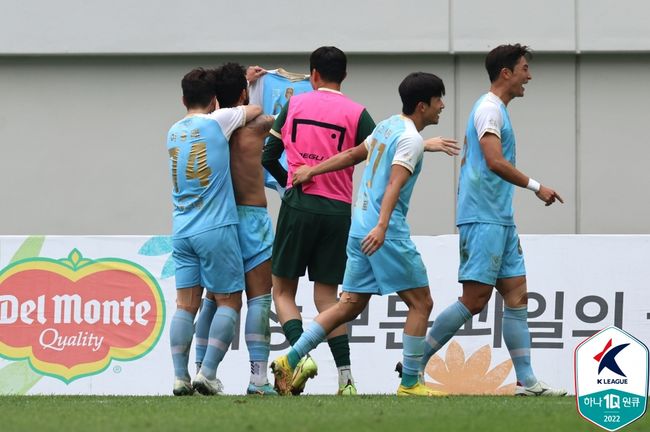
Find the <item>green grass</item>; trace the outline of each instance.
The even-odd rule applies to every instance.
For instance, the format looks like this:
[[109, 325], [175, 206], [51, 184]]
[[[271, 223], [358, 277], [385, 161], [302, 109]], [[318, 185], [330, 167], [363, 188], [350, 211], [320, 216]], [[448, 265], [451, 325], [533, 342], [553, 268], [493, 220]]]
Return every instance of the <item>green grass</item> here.
[[[236, 431], [265, 432], [276, 431], [395, 432], [426, 431], [430, 432], [473, 431], [523, 432], [534, 431], [596, 431], [600, 429], [580, 417], [576, 410], [574, 398], [457, 397], [439, 398], [398, 398], [394, 396], [362, 396], [347, 398], [332, 396], [309, 396], [285, 398], [232, 396], [175, 398], [169, 397], [58, 396], [0, 396], [0, 431], [61, 431], [65, 432], [88, 431], [200, 431], [221, 432]], [[625, 431], [650, 431], [650, 421], [645, 417], [623, 429]]]

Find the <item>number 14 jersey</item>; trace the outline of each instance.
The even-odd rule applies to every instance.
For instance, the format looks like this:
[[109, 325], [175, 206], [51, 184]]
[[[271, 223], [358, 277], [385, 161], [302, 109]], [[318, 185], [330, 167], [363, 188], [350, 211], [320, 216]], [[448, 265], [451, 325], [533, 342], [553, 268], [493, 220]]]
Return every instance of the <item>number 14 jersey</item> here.
[[421, 169], [424, 149], [423, 140], [412, 121], [403, 115], [394, 115], [378, 124], [372, 133], [363, 144], [368, 150], [366, 164], [356, 202], [354, 206], [350, 233], [350, 237], [363, 238], [378, 224], [381, 206], [389, 181], [393, 165], [399, 165], [409, 170], [411, 175], [400, 191], [398, 200], [390, 218], [385, 239], [410, 239], [410, 229], [406, 219], [410, 200], [414, 186]]
[[239, 223], [236, 208], [229, 164], [229, 140], [233, 132], [245, 124], [245, 112], [243, 107], [220, 109], [210, 114], [198, 114], [186, 117], [174, 124], [168, 132], [167, 145], [169, 156], [169, 165], [173, 186], [172, 195], [173, 207], [173, 238], [182, 238], [194, 235], [219, 227]]

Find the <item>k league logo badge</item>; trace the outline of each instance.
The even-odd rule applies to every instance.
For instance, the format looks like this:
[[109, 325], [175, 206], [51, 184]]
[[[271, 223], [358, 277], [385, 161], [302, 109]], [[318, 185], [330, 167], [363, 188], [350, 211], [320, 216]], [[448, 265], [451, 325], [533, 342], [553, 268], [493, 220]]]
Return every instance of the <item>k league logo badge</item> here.
[[575, 376], [577, 407], [581, 416], [595, 424], [610, 431], [618, 430], [643, 416], [646, 410], [648, 390], [648, 348], [641, 342], [623, 330], [612, 326], [599, 332], [580, 344], [575, 351]]

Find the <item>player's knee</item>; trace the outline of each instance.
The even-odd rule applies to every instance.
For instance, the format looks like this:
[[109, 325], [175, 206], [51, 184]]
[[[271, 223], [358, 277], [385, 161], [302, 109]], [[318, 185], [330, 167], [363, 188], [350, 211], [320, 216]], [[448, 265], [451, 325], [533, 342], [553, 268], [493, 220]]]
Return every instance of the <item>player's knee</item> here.
[[199, 304], [195, 305], [191, 304], [192, 303], [187, 304], [181, 301], [177, 300], [177, 308], [188, 312], [192, 314], [192, 315], [196, 315], [198, 311], [199, 307]]

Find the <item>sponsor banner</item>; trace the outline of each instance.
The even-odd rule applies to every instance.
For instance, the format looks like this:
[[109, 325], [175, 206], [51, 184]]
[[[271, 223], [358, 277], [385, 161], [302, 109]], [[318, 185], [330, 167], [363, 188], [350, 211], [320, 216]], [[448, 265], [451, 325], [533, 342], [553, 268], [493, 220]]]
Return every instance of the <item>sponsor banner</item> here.
[[[171, 394], [173, 371], [169, 346], [169, 325], [175, 309], [175, 290], [169, 236], [121, 236], [99, 237], [59, 236], [36, 237], [0, 236], [0, 394]], [[650, 306], [643, 283], [650, 279], [650, 268], [645, 261], [650, 254], [650, 236], [530, 236], [521, 236], [528, 276], [529, 319], [532, 341], [532, 363], [538, 377], [552, 385], [574, 391], [573, 362], [574, 348], [588, 337], [609, 326], [620, 327], [647, 345], [650, 341]], [[514, 371], [502, 338], [503, 300], [495, 293], [484, 311], [474, 317], [428, 364], [425, 379], [431, 386], [452, 393], [513, 394], [515, 383]], [[360, 393], [394, 393], [399, 382], [393, 367], [401, 358], [401, 338], [407, 307], [394, 295], [372, 298], [368, 308], [350, 325], [352, 369]], [[413, 237], [427, 267], [434, 305], [431, 321], [462, 293], [457, 281], [458, 255], [457, 235], [433, 237]], [[217, 371], [227, 393], [244, 394], [248, 382], [249, 366], [241, 319], [231, 348]], [[312, 353], [319, 366], [319, 375], [307, 385], [306, 392], [332, 394], [338, 390], [337, 371], [326, 343]], [[299, 284], [297, 301], [306, 325], [316, 316], [311, 285], [304, 277]], [[288, 348], [276, 316], [271, 313], [271, 360]]]

